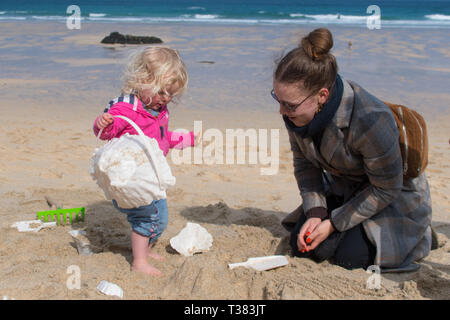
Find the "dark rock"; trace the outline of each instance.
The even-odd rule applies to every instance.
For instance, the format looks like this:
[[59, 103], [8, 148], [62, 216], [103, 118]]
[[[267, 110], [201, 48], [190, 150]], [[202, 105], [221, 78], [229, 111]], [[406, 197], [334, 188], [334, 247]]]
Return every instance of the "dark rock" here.
[[216, 62], [212, 61], [208, 61], [204, 60], [203, 61], [199, 61], [199, 63], [208, 64], [213, 64]]
[[163, 42], [160, 38], [151, 36], [139, 36], [127, 35], [123, 35], [118, 32], [114, 32], [110, 33], [110, 35], [105, 37], [100, 43], [107, 44], [148, 44], [163, 43]]

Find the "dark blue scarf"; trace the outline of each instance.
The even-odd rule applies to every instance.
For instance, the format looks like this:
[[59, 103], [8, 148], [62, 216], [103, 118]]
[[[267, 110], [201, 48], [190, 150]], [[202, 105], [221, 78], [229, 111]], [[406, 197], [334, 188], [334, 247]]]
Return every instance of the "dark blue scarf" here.
[[306, 125], [300, 127], [296, 126], [293, 122], [289, 120], [287, 116], [283, 115], [283, 118], [287, 129], [295, 132], [300, 134], [302, 138], [311, 137], [313, 140], [317, 148], [320, 148], [321, 139], [324, 130], [334, 116], [340, 104], [342, 98], [343, 92], [343, 83], [341, 78], [338, 74], [335, 81], [332, 87], [331, 96], [327, 102], [323, 106], [322, 110], [314, 116], [311, 122]]

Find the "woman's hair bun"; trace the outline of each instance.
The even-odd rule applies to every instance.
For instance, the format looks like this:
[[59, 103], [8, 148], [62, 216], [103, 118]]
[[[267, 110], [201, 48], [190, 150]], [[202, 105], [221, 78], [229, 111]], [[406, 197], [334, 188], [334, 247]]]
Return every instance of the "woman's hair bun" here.
[[308, 35], [302, 38], [300, 45], [308, 56], [314, 61], [323, 59], [321, 58], [327, 55], [333, 46], [333, 38], [331, 33], [328, 29], [324, 28], [318, 28], [309, 33]]

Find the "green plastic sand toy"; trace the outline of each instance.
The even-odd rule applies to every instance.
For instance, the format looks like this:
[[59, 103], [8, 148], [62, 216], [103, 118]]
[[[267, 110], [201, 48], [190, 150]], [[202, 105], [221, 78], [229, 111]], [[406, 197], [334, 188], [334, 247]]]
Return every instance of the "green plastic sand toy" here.
[[37, 212], [37, 219], [42, 220], [43, 217], [45, 222], [52, 221], [56, 221], [58, 226], [63, 223], [66, 224], [68, 218], [70, 223], [77, 221], [84, 221], [85, 215], [85, 210], [84, 206], [79, 208], [61, 209], [53, 210]]

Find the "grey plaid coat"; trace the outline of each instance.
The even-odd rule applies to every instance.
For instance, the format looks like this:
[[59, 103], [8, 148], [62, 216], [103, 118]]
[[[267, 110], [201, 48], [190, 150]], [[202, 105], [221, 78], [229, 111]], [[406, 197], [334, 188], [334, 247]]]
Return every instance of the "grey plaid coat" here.
[[[429, 189], [425, 174], [413, 179], [403, 179], [401, 154], [398, 141], [399, 133], [393, 116], [389, 108], [381, 101], [356, 84], [343, 79], [344, 85], [343, 97], [336, 113], [331, 122], [325, 129], [319, 151], [310, 138], [303, 138], [291, 130], [288, 130], [294, 161], [294, 172], [303, 202], [301, 207], [287, 216], [282, 223], [285, 227], [299, 219], [299, 215], [315, 207], [326, 207], [326, 195], [331, 193], [344, 197], [344, 205], [333, 210], [330, 214], [330, 219], [338, 231], [344, 231], [362, 223], [369, 239], [376, 247], [377, 251], [374, 264], [387, 268], [406, 267], [412, 263], [428, 255], [431, 247], [431, 201]], [[329, 186], [323, 182], [322, 169], [335, 181]]]

